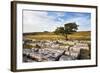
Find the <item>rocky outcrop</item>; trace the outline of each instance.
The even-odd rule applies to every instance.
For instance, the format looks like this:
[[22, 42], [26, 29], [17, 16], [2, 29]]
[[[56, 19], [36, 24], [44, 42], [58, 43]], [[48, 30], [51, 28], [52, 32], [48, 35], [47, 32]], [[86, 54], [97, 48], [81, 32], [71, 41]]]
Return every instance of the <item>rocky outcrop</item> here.
[[[84, 59], [89, 59], [90, 57], [90, 51], [89, 53], [90, 48], [86, 42], [85, 40], [85, 43], [81, 41], [60, 41], [62, 40], [58, 41], [51, 41], [47, 40], [43, 41], [38, 41], [34, 40], [33, 42], [32, 40], [30, 41], [25, 43], [24, 41], [24, 43], [28, 45], [28, 44], [33, 46], [35, 47], [29, 48], [24, 48], [23, 51], [23, 62], [36, 62], [51, 61], [59, 61], [63, 60], [64, 61], [71, 60], [82, 59], [80, 58], [84, 57]], [[86, 52], [86, 54], [81, 54], [85, 52]], [[26, 39], [25, 41], [27, 41]]]

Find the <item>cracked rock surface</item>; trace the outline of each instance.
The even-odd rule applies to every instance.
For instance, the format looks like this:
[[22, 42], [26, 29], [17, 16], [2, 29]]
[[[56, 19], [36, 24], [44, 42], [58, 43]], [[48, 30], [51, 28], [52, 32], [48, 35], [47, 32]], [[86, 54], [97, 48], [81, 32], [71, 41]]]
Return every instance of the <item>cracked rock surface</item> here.
[[23, 62], [37, 62], [52, 61], [64, 61], [71, 60], [75, 60], [79, 59], [80, 56], [84, 56], [84, 54], [80, 55], [80, 51], [81, 49], [85, 50], [89, 50], [90, 48], [87, 43], [87, 41], [63, 41], [59, 40], [55, 41], [48, 41], [50, 40], [45, 41], [41, 40], [43, 41], [39, 41], [35, 40], [36, 41], [25, 40], [23, 43], [23, 44], [25, 47], [23, 49]]

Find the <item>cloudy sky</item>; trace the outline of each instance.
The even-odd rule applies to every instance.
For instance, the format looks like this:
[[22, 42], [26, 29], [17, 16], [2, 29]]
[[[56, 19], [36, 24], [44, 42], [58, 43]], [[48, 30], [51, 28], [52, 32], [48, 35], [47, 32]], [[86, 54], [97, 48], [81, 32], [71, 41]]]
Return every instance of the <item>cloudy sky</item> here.
[[82, 13], [76, 12], [62, 12], [48, 11], [37, 11], [27, 10], [23, 10], [23, 32], [37, 32], [50, 31], [54, 31], [56, 28], [60, 26], [64, 26], [65, 23], [74, 22], [76, 22], [77, 25], [79, 25], [78, 31], [90, 31], [91, 27], [91, 14], [89, 13], [84, 13], [80, 12]]

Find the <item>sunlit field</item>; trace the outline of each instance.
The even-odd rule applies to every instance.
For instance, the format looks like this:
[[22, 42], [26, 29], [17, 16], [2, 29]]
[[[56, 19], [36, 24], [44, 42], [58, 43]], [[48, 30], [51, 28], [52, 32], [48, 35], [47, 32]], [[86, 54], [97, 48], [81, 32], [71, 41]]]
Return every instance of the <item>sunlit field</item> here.
[[[45, 32], [42, 32], [38, 33], [26, 33], [25, 35], [25, 32], [23, 37], [26, 38], [32, 39], [43, 40], [65, 40], [65, 37], [62, 35], [56, 35], [55, 33]], [[68, 34], [68, 39], [71, 40], [90, 40], [91, 38], [90, 39], [91, 33], [90, 31], [82, 31], [80, 32], [75, 32], [72, 34]]]

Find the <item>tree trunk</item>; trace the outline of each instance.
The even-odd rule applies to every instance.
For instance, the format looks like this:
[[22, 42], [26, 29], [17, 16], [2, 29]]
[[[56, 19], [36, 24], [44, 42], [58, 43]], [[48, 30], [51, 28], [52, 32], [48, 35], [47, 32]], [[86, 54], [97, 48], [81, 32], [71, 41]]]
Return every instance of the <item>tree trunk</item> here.
[[68, 35], [66, 34], [65, 39], [67, 42], [68, 38]]

